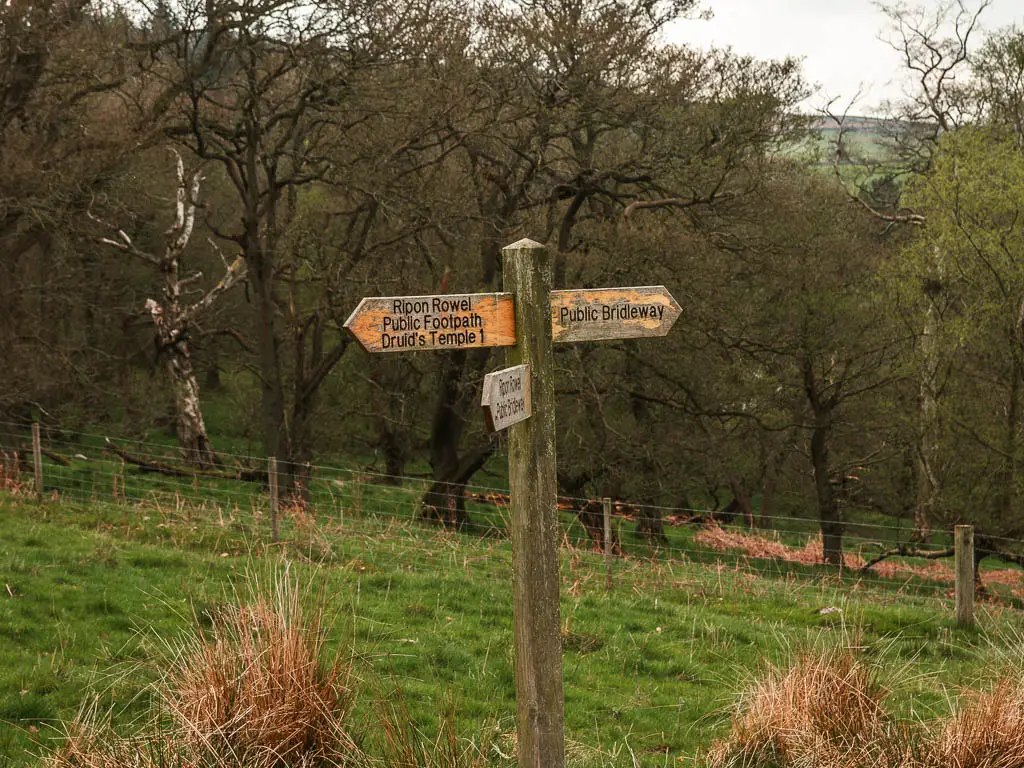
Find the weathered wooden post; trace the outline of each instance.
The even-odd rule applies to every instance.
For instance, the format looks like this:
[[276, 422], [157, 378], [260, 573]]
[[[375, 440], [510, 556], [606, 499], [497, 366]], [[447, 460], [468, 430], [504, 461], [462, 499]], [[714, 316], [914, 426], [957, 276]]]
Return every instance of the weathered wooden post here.
[[514, 638], [518, 741], [518, 763], [521, 768], [562, 768], [564, 764], [564, 725], [559, 593], [559, 554], [560, 536], [556, 505], [556, 453], [554, 376], [550, 295], [553, 283], [553, 265], [548, 249], [526, 238], [503, 249], [503, 287], [514, 295], [516, 344], [505, 351], [508, 366], [529, 365], [533, 416], [509, 427], [508, 446], [512, 528]]
[[974, 622], [975, 565], [973, 526], [967, 525], [956, 525], [954, 531], [955, 567], [955, 586], [956, 618], [957, 624], [963, 627], [972, 627]]
[[613, 587], [612, 567], [613, 561], [612, 553], [611, 522], [612, 503], [611, 498], [607, 497], [602, 499], [604, 523], [604, 546], [606, 577], [606, 587], [607, 591], [611, 591]]
[[[503, 249], [504, 293], [363, 298], [344, 324], [368, 353], [443, 350], [506, 346], [508, 368], [485, 375], [481, 399], [486, 425], [492, 430], [508, 429], [509, 474], [512, 518], [514, 639], [519, 763], [521, 768], [564, 768], [564, 726], [559, 594], [559, 531], [557, 505], [554, 375], [552, 344], [665, 336], [682, 310], [664, 286], [650, 286], [552, 291], [553, 265], [547, 248], [526, 238]], [[611, 584], [611, 542], [610, 501], [606, 500], [605, 537], [609, 589]]]
[[271, 538], [273, 543], [279, 542], [279, 500], [278, 477], [278, 470], [276, 457], [268, 457], [268, 475], [270, 499], [271, 517]]
[[43, 476], [42, 459], [41, 436], [40, 424], [34, 422], [32, 426], [32, 442], [33, 452], [34, 474], [35, 491], [38, 502], [43, 500]]

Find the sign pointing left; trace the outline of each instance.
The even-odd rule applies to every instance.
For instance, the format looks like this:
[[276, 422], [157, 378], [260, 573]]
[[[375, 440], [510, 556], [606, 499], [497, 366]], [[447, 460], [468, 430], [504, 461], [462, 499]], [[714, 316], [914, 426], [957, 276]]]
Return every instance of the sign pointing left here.
[[484, 293], [389, 297], [365, 297], [344, 324], [367, 352], [400, 352], [510, 346], [515, 344], [514, 304], [512, 293]]

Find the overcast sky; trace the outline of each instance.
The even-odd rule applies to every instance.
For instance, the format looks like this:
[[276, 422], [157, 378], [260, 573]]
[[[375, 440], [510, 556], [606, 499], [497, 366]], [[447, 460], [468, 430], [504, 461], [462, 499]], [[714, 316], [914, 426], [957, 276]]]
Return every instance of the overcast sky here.
[[[715, 17], [711, 21], [688, 20], [677, 23], [667, 33], [668, 40], [702, 46], [730, 46], [738, 52], [764, 58], [779, 58], [789, 55], [804, 57], [804, 74], [808, 81], [820, 85], [820, 92], [805, 105], [810, 111], [836, 96], [844, 107], [861, 87], [864, 94], [852, 114], [871, 114], [886, 99], [898, 99], [905, 82], [898, 55], [880, 38], [888, 35], [885, 17], [870, 0], [705, 0], [704, 5], [713, 11]], [[981, 17], [982, 28], [992, 30], [1012, 24], [1024, 28], [1024, 4], [1019, 0], [994, 0]], [[924, 0], [923, 5], [934, 9], [940, 0]]]

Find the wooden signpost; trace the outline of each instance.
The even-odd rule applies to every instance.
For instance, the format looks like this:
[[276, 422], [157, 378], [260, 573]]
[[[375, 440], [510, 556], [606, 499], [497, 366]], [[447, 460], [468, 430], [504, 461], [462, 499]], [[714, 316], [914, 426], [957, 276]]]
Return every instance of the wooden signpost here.
[[557, 343], [665, 336], [681, 313], [681, 308], [664, 286], [635, 287], [552, 291], [551, 298], [553, 340]]
[[483, 383], [481, 403], [488, 430], [493, 432], [502, 430], [531, 416], [532, 406], [530, 370], [529, 365], [519, 365], [486, 375]]
[[515, 342], [512, 294], [508, 293], [390, 297], [368, 297], [363, 299], [344, 324], [367, 352], [399, 352], [509, 346]]
[[513, 619], [519, 768], [564, 768], [565, 759], [559, 592], [559, 528], [556, 503], [557, 490], [553, 343], [665, 336], [680, 314], [681, 308], [664, 286], [553, 291], [553, 263], [547, 248], [526, 238], [503, 249], [503, 280], [506, 293], [364, 298], [344, 324], [368, 352], [450, 350], [474, 347], [506, 347], [506, 369], [486, 374], [481, 401], [489, 430], [508, 429], [508, 445], [513, 571]]

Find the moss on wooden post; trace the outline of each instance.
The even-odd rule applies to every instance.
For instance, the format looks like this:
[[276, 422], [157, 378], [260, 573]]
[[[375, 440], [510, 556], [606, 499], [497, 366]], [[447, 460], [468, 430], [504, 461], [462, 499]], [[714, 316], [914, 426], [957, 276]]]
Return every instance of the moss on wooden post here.
[[521, 240], [503, 249], [503, 289], [514, 294], [516, 344], [506, 350], [507, 366], [529, 364], [532, 378], [532, 417], [509, 427], [508, 440], [512, 526], [514, 635], [518, 741], [518, 763], [521, 768], [562, 768], [564, 764], [564, 719], [559, 594], [559, 531], [556, 506], [555, 404], [550, 295], [553, 285], [553, 265], [550, 251], [531, 240]]

